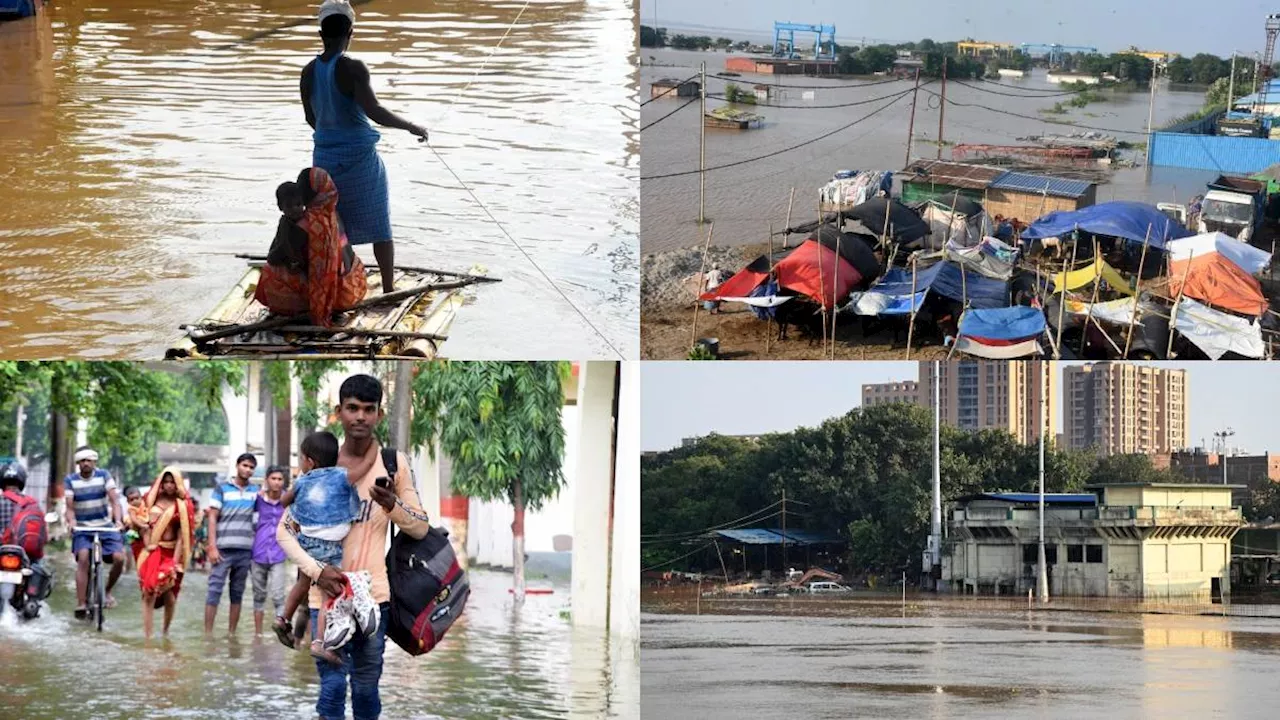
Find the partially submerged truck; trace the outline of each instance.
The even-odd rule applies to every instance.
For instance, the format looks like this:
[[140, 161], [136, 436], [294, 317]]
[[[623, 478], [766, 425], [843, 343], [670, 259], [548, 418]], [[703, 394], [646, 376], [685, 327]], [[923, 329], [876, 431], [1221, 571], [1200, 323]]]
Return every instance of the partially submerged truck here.
[[1211, 232], [1220, 232], [1247, 243], [1253, 236], [1262, 223], [1267, 202], [1267, 183], [1255, 179], [1223, 175], [1207, 185], [1208, 190], [1203, 197], [1195, 231], [1202, 233]]

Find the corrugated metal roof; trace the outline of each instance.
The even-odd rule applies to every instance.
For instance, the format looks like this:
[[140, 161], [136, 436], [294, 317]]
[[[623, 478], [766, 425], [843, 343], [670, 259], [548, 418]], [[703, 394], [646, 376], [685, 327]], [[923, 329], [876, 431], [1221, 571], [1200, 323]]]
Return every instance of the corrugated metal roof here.
[[[1070, 493], [1045, 493], [1045, 504], [1082, 504], [1095, 505], [1097, 501], [1096, 495], [1089, 493], [1080, 494]], [[1039, 493], [981, 493], [980, 497], [1015, 503], [1039, 503]]]
[[783, 541], [783, 537], [768, 530], [762, 529], [738, 529], [734, 530], [720, 530], [715, 534], [746, 544], [760, 544], [769, 545], [776, 544], [780, 545]]
[[1050, 196], [1076, 199], [1082, 197], [1088, 193], [1092, 184], [1084, 181], [1064, 179], [1009, 171], [994, 179], [990, 184], [989, 188], [1019, 191], [1037, 194], [1045, 193]]
[[[835, 544], [839, 544], [845, 542], [840, 537], [824, 535], [803, 530], [793, 529], [786, 530], [785, 534], [789, 543], [800, 545]], [[769, 528], [770, 532], [777, 534], [781, 536], [783, 532], [781, 528]]]
[[1159, 132], [1154, 134], [1151, 145], [1151, 163], [1155, 166], [1176, 167], [1209, 170], [1221, 173], [1248, 174], [1260, 171], [1280, 162], [1280, 142], [1262, 138], [1253, 138], [1180, 134]]
[[948, 185], [955, 187], [981, 190], [990, 186], [991, 181], [1006, 172], [1000, 168], [935, 160], [917, 160], [909, 164], [903, 172], [903, 182], [932, 183]]

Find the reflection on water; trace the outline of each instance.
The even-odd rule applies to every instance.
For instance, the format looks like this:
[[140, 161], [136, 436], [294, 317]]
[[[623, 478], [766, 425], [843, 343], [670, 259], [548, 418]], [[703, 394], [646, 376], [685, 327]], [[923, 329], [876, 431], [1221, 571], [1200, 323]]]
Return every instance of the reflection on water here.
[[[184, 322], [194, 321], [217, 302], [245, 270], [236, 253], [265, 254], [275, 226], [274, 187], [310, 163], [311, 137], [298, 100], [298, 72], [318, 50], [313, 3], [276, 0], [230, 5], [216, 1], [89, 0], [54, 3], [41, 18], [0, 24], [0, 174], [6, 194], [0, 208], [0, 279], [7, 292], [0, 310], [0, 344], [7, 356], [159, 356]], [[523, 4], [489, 0], [370, 0], [360, 4], [352, 53], [369, 64], [379, 96], [389, 108], [430, 128], [433, 147], [611, 342], [631, 356], [637, 331], [638, 158], [633, 58], [620, 49], [634, 44], [634, 9], [628, 0], [553, 0]], [[528, 262], [433, 155], [406, 133], [384, 129], [380, 150], [388, 169], [398, 263], [464, 270], [479, 263], [505, 282], [483, 287], [454, 327], [444, 353], [454, 357], [561, 358], [611, 355], [611, 351]]]
[[[714, 242], [721, 245], [765, 244], [770, 222], [780, 229], [786, 220], [790, 188], [796, 189], [792, 220], [813, 220], [817, 215], [817, 189], [840, 169], [902, 169], [905, 159], [912, 98], [909, 94], [885, 110], [823, 140], [764, 160], [709, 173], [706, 177], [707, 216], [716, 222]], [[708, 168], [781, 151], [829, 133], [867, 115], [913, 85], [906, 80], [859, 88], [833, 87], [862, 81], [816, 79], [794, 76], [744, 76], [728, 80], [708, 78], [708, 92], [722, 96], [729, 81], [746, 88], [761, 83], [814, 87], [813, 99], [806, 99], [804, 88], [783, 89], [784, 95], [769, 104], [792, 106], [756, 108], [767, 119], [762, 130], [707, 130], [706, 138]], [[1045, 82], [1040, 69], [1035, 77], [1019, 82], [1017, 88], [1041, 89], [1040, 95], [1007, 97], [956, 83], [947, 84], [947, 104], [942, 135], [947, 143], [1012, 145], [1028, 135], [1071, 133], [1077, 129], [1036, 119], [1068, 120], [1108, 130], [1131, 131], [1117, 138], [1144, 144], [1150, 98], [1146, 92], [1103, 93], [1108, 99], [1060, 116], [1039, 113], [1064, 98], [1045, 96], [1044, 91], [1060, 89]], [[682, 177], [642, 181], [643, 252], [652, 253], [699, 244], [697, 173]], [[644, 177], [698, 169], [699, 137], [697, 103], [643, 132], [642, 164]], [[1098, 202], [1117, 199], [1157, 202], [1186, 201], [1216, 174], [1163, 168], [1154, 170], [1149, 183], [1145, 168], [1116, 171], [1111, 183], [1098, 187]], [[642, 49], [641, 98], [649, 99], [651, 82], [661, 78], [686, 78], [697, 74], [699, 63], [706, 61], [708, 74], [724, 74], [724, 54]], [[940, 101], [921, 90], [916, 110], [913, 158], [935, 158]], [[1198, 92], [1170, 91], [1161, 86], [1155, 101], [1156, 126], [1200, 108], [1204, 96]], [[658, 100], [641, 108], [642, 128], [681, 106], [684, 98]], [[839, 108], [811, 109], [807, 105], [851, 105]], [[983, 85], [987, 88], [1016, 95], [1019, 91]], [[939, 92], [936, 82], [925, 89]], [[708, 100], [708, 108], [722, 104]]]
[[[6, 716], [25, 720], [158, 717], [262, 719], [313, 717], [318, 687], [314, 663], [306, 652], [293, 652], [279, 644], [269, 630], [265, 638], [252, 638], [251, 587], [236, 640], [225, 637], [227, 605], [224, 598], [213, 639], [202, 639], [202, 617], [207, 575], [198, 572], [187, 575], [169, 640], [143, 641], [135, 575], [122, 576], [116, 595], [121, 604], [108, 614], [103, 634], [70, 618], [75, 595], [71, 567], [59, 558], [57, 589], [51, 599], [54, 608], [32, 623], [0, 626], [0, 671], [8, 706]], [[473, 592], [465, 614], [438, 649], [423, 657], [410, 657], [389, 641], [381, 688], [385, 718], [445, 719], [536, 718], [635, 718], [638, 711], [638, 666], [635, 653], [611, 646], [596, 633], [574, 631], [560, 612], [568, 607], [568, 585], [556, 586], [554, 596], [530, 596], [519, 614], [511, 610], [509, 574], [472, 570]]]
[[950, 611], [940, 604], [903, 611], [888, 604], [833, 603], [828, 615], [819, 603], [796, 603], [806, 615], [767, 615], [776, 605], [759, 606], [756, 615], [643, 615], [642, 624], [644, 718], [688, 717], [734, 720], [758, 707], [779, 707], [792, 717], [1034, 717], [1058, 718], [1185, 717], [1263, 717], [1280, 699], [1270, 668], [1280, 651], [1280, 622], [1260, 619], [1113, 614]]

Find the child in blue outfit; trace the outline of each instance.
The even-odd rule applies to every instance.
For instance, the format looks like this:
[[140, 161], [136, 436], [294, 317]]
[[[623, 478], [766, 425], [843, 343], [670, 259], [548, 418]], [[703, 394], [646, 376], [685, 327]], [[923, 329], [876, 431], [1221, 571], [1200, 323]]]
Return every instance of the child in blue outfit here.
[[[346, 469], [337, 466], [339, 443], [333, 434], [324, 431], [309, 434], [301, 444], [300, 454], [303, 473], [282, 500], [299, 529], [297, 538], [301, 547], [317, 562], [341, 568], [344, 540], [360, 512], [360, 501], [355, 489], [348, 481]], [[311, 655], [334, 664], [341, 664], [341, 658], [324, 642], [328, 607], [333, 601], [327, 594], [319, 610], [315, 638], [311, 647]]]

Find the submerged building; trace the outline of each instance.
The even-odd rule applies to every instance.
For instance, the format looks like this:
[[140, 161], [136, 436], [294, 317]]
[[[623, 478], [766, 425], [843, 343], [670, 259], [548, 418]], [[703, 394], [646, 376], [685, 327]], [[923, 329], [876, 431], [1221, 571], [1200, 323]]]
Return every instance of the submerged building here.
[[[1051, 596], [1094, 596], [1145, 599], [1177, 599], [1216, 601], [1229, 592], [1231, 540], [1244, 524], [1241, 508], [1232, 505], [1232, 485], [1114, 483], [1088, 487], [1089, 493], [1045, 495], [1046, 568]], [[1034, 493], [981, 493], [954, 499], [946, 514], [948, 531], [942, 558], [942, 587], [956, 593], [1001, 595], [1026, 593], [1036, 587], [1038, 575], [1038, 495]]]

